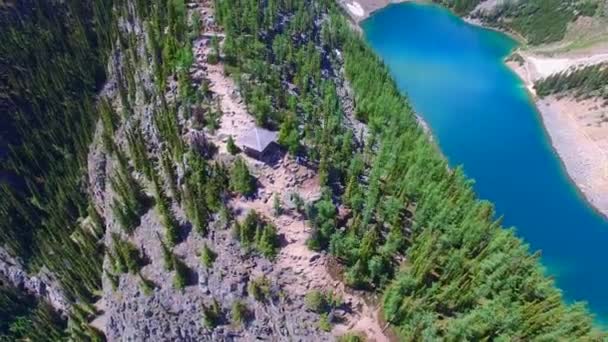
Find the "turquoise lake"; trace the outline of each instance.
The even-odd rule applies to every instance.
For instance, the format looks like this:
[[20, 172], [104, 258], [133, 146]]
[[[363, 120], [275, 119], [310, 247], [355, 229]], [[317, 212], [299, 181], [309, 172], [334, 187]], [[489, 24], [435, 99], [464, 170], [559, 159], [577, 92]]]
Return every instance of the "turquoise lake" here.
[[475, 188], [479, 196], [495, 203], [498, 215], [504, 216], [505, 226], [516, 226], [517, 234], [525, 240], [533, 251], [542, 250], [542, 263], [562, 290], [567, 301], [586, 301], [599, 324], [608, 323], [608, 272], [605, 272], [608, 259], [608, 222], [587, 203], [570, 181], [544, 130], [540, 116], [521, 81], [502, 61], [517, 44], [506, 35], [468, 24], [441, 6], [403, 3], [390, 6], [376, 13], [362, 24], [366, 39], [387, 65], [401, 90], [408, 95], [415, 109], [429, 125], [436, 140], [452, 166], [462, 164], [468, 176], [476, 180]]

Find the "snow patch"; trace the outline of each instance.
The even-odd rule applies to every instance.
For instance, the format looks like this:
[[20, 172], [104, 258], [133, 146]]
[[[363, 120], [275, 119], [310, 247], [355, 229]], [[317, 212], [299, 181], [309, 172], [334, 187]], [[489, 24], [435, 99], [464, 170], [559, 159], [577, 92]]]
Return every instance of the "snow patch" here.
[[361, 5], [357, 2], [355, 1], [351, 3], [349, 3], [346, 5], [349, 11], [354, 15], [359, 17], [363, 17], [365, 14], [365, 12]]

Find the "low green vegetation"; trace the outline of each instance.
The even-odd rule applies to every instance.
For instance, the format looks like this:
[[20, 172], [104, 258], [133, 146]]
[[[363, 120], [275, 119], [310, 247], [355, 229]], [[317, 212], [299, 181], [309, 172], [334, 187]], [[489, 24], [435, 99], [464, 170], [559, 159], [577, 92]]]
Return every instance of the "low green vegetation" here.
[[107, 254], [109, 258], [115, 274], [126, 273], [137, 274], [143, 265], [143, 261], [137, 248], [137, 247], [130, 242], [121, 238], [118, 234], [114, 233], [112, 235], [112, 251]]
[[236, 145], [231, 135], [228, 138], [226, 148], [227, 146], [227, 150], [230, 154], [235, 155], [239, 153], [240, 151], [238, 147]]
[[209, 329], [212, 329], [220, 323], [222, 318], [222, 311], [220, 305], [214, 298], [209, 306], [204, 305], [203, 310], [203, 315], [202, 322], [203, 320], [203, 325]]
[[255, 210], [250, 210], [245, 219], [241, 223], [235, 222], [234, 229], [234, 234], [241, 243], [242, 246], [246, 248], [252, 248], [259, 252], [264, 256], [268, 258], [273, 258], [277, 254], [279, 246], [278, 242], [278, 238], [275, 227], [270, 223], [266, 222]]
[[367, 340], [361, 334], [355, 333], [348, 333], [339, 337], [338, 337], [337, 341], [340, 342], [364, 342]]
[[237, 326], [241, 326], [247, 322], [249, 314], [249, 310], [244, 302], [240, 300], [235, 300], [232, 305], [231, 310], [231, 315], [232, 323]]
[[174, 288], [179, 290], [183, 290], [188, 283], [189, 270], [185, 263], [179, 257], [173, 256], [173, 267], [174, 273], [173, 284]]
[[330, 332], [332, 328], [332, 324], [327, 313], [322, 313], [319, 317], [318, 325], [320, 330], [327, 332]]
[[[563, 39], [569, 25], [581, 16], [592, 17], [596, 15], [601, 4], [601, 0], [540, 0], [514, 1], [498, 1], [496, 7], [481, 13], [471, 13], [475, 16], [478, 16], [487, 23], [516, 33], [524, 37], [529, 44], [534, 45], [555, 42]], [[433, 0], [451, 9], [459, 15], [467, 16], [483, 1], [479, 0]]]
[[262, 276], [249, 281], [247, 291], [252, 297], [258, 301], [263, 302], [270, 298], [271, 290], [271, 284], [269, 278]]
[[434, 1], [450, 8], [454, 10], [458, 14], [463, 16], [467, 15], [480, 4], [484, 0], [434, 0]]
[[217, 257], [217, 254], [206, 244], [205, 243], [203, 247], [201, 250], [200, 254], [200, 258], [201, 262], [205, 267], [210, 268], [213, 266], [213, 263]]

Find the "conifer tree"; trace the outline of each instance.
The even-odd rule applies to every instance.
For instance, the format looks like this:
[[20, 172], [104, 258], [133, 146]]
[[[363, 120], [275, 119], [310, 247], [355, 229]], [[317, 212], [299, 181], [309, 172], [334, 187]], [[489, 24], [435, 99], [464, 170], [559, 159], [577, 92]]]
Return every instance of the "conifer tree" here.
[[173, 268], [175, 272], [173, 282], [173, 287], [179, 290], [183, 290], [187, 284], [188, 280], [188, 275], [189, 271], [187, 267], [183, 261], [179, 258], [174, 256], [173, 259]]
[[212, 267], [217, 255], [211, 248], [209, 248], [207, 244], [204, 244], [203, 248], [201, 250], [200, 254], [200, 258], [201, 262], [205, 267], [210, 268]]
[[230, 186], [232, 190], [244, 196], [248, 197], [253, 195], [255, 191], [255, 179], [251, 175], [247, 166], [245, 162], [241, 157], [237, 157], [232, 168], [230, 172]]

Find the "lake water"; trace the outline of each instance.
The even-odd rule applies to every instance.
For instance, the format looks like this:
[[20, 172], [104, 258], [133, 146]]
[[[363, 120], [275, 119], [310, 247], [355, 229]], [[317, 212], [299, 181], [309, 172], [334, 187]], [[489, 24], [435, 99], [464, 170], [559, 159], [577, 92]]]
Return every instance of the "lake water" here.
[[443, 152], [452, 166], [462, 164], [468, 176], [476, 180], [475, 188], [480, 197], [495, 202], [498, 215], [504, 215], [504, 225], [515, 226], [519, 235], [535, 250], [542, 250], [542, 261], [568, 301], [586, 301], [600, 324], [608, 321], [608, 273], [606, 267], [608, 260], [608, 222], [591, 208], [570, 181], [553, 149], [532, 101], [518, 77], [504, 65], [503, 61], [517, 43], [501, 33], [470, 25], [440, 6], [406, 3], [390, 6], [378, 12], [363, 23], [365, 37], [373, 48], [384, 60], [402, 91], [408, 95], [415, 109], [428, 123]]

